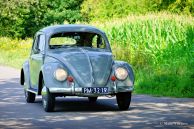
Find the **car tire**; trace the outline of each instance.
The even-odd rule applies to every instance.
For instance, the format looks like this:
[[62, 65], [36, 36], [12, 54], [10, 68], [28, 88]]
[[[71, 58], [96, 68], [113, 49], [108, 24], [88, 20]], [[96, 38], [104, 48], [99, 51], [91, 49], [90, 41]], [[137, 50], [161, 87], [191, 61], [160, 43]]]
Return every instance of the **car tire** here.
[[50, 112], [54, 111], [55, 103], [55, 96], [51, 93], [50, 93], [48, 88], [46, 88], [46, 94], [42, 95], [42, 99], [43, 107], [46, 112]]
[[26, 90], [24, 90], [25, 98], [27, 103], [34, 103], [36, 95], [36, 94], [30, 92]]
[[128, 110], [129, 106], [130, 106], [131, 98], [131, 92], [124, 92], [120, 93], [117, 93], [116, 96], [118, 107], [120, 110]]
[[92, 103], [96, 102], [97, 101], [97, 97], [88, 97], [89, 102]]

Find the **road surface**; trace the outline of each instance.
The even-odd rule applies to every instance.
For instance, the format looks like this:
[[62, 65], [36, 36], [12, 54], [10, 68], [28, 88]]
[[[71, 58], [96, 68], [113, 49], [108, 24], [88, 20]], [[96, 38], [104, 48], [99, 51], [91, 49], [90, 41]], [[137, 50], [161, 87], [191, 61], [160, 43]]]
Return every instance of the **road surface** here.
[[194, 128], [194, 99], [181, 98], [154, 97], [146, 95], [134, 95], [132, 99], [131, 106], [128, 111], [119, 111], [116, 102], [115, 97], [111, 98], [102, 97], [94, 104], [90, 104], [86, 98], [69, 97], [63, 98], [57, 98], [56, 107], [55, 112], [49, 113], [44, 112], [41, 101], [41, 97], [37, 97], [35, 103], [30, 104], [25, 102], [24, 98], [23, 89], [19, 82], [19, 75], [20, 71], [12, 68], [0, 66], [0, 128], [9, 128], [38, 129], [45, 128], [49, 129], [53, 128], [60, 129], [64, 128], [67, 129], [111, 129], [146, 128], [144, 129], [153, 128], [173, 128], [177, 129], [186, 128]]

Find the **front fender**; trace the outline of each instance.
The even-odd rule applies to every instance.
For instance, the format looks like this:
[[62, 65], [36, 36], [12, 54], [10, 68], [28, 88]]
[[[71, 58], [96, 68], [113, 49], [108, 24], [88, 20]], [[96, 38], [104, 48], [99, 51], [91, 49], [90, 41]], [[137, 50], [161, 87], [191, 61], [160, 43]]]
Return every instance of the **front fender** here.
[[67, 81], [65, 81], [61, 82], [56, 80], [54, 76], [54, 73], [57, 68], [61, 68], [65, 69], [61, 64], [56, 62], [51, 62], [53, 63], [47, 63], [42, 66], [41, 69], [43, 76], [44, 81], [44, 85], [48, 88], [53, 87], [58, 88], [67, 87]]
[[127, 62], [121, 61], [114, 61], [112, 73], [112, 77], [114, 75], [114, 71], [117, 69], [115, 68], [122, 67], [126, 68], [128, 72], [128, 77], [123, 81], [119, 80], [115, 80], [117, 81], [115, 82], [117, 86], [118, 90], [118, 92], [126, 92], [129, 87], [132, 87], [133, 90], [134, 82], [135, 78], [134, 77], [134, 73], [132, 68], [131, 65], [130, 66]]

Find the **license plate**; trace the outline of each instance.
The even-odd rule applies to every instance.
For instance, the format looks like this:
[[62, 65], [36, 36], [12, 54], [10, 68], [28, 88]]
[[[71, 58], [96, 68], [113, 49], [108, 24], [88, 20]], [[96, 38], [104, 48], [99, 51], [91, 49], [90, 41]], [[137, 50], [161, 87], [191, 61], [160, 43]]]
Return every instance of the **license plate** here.
[[82, 93], [90, 94], [92, 93], [96, 94], [94, 93], [99, 94], [104, 94], [108, 93], [108, 87], [84, 87], [86, 88], [82, 88]]

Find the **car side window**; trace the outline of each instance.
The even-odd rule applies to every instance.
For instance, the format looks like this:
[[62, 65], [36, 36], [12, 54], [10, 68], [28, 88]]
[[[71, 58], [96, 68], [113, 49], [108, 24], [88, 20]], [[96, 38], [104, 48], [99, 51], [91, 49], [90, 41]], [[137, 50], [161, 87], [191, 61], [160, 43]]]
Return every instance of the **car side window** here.
[[45, 36], [43, 35], [39, 35], [38, 46], [38, 47], [40, 51], [44, 51], [45, 43]]
[[45, 44], [45, 36], [41, 34], [42, 35], [38, 35], [35, 40], [33, 48], [34, 53], [37, 53], [38, 51], [38, 53], [44, 50]]
[[104, 49], [106, 46], [105, 47], [105, 42], [103, 38], [101, 36], [97, 35], [95, 35], [92, 39], [92, 47], [95, 48], [100, 48]]

